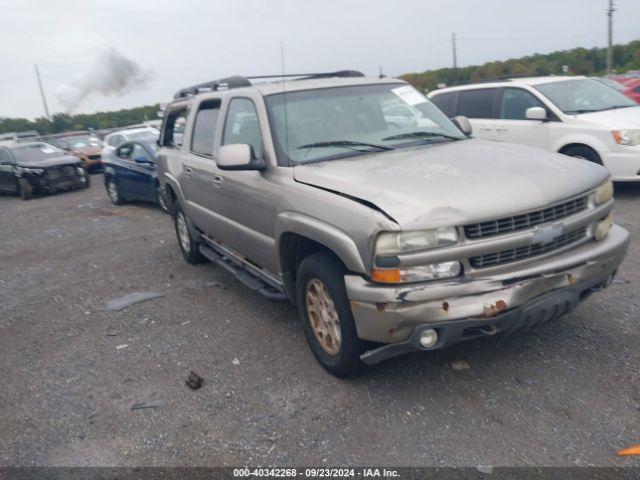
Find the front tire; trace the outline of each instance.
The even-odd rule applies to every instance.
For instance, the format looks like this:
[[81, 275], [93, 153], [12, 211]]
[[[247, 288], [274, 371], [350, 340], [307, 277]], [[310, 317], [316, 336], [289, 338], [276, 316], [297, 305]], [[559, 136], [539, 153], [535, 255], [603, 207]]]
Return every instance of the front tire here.
[[76, 180], [76, 188], [81, 189], [85, 189], [90, 187], [90, 179], [88, 171], [85, 168], [84, 171], [83, 175]]
[[174, 212], [174, 224], [179, 246], [184, 259], [191, 264], [198, 264], [204, 262], [205, 258], [199, 250], [200, 244], [192, 237], [187, 218], [180, 204], [176, 202]]
[[117, 184], [113, 178], [109, 178], [106, 183], [106, 187], [108, 195], [111, 201], [115, 205], [120, 205], [124, 203], [124, 200], [121, 195], [118, 188]]
[[314, 355], [320, 364], [332, 374], [338, 377], [347, 377], [360, 371], [364, 365], [359, 358], [365, 349], [365, 343], [358, 337], [344, 282], [345, 268], [335, 256], [329, 253], [321, 252], [306, 257], [299, 265], [296, 284], [296, 301], [307, 340]]
[[33, 188], [29, 182], [23, 178], [20, 178], [18, 181], [20, 194], [21, 198], [26, 201], [27, 200], [31, 199], [33, 196]]

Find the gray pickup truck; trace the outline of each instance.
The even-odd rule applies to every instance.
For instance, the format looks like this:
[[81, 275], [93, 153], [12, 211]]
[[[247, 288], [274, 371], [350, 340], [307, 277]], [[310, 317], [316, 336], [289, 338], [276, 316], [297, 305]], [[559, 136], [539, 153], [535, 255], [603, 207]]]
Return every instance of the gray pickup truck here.
[[472, 138], [468, 122], [463, 116], [450, 120], [433, 103], [404, 81], [386, 78], [368, 78], [355, 71], [300, 75], [266, 81], [264, 77], [229, 77], [180, 90], [165, 111], [158, 158], [159, 178], [173, 216], [180, 249], [187, 262], [213, 261], [254, 290], [273, 300], [289, 300], [297, 307], [312, 352], [323, 367], [337, 376], [348, 376], [360, 368], [406, 352], [439, 349], [461, 341], [533, 328], [568, 313], [582, 300], [610, 283], [628, 247], [628, 231], [612, 223], [613, 187], [606, 169], [593, 163], [529, 147]]

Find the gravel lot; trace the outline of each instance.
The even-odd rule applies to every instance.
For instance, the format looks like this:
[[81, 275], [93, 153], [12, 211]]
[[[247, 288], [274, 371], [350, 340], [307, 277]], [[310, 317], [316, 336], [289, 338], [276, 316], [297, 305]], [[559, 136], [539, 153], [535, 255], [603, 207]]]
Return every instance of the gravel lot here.
[[[325, 373], [308, 350], [295, 310], [286, 303], [272, 303], [233, 280], [227, 273], [209, 264], [192, 267], [181, 259], [170, 218], [153, 205], [129, 204], [117, 207], [108, 202], [100, 175], [94, 175], [92, 188], [24, 202], [16, 197], [0, 197], [0, 396], [0, 465], [238, 465], [242, 464], [447, 466], [506, 465], [640, 465], [640, 460], [616, 458], [617, 449], [640, 443], [640, 346], [638, 291], [640, 283], [640, 187], [617, 187], [617, 221], [634, 234], [630, 252], [614, 284], [605, 292], [591, 297], [569, 316], [534, 333], [474, 342], [431, 354], [414, 354], [388, 361], [353, 380], [338, 380]], [[108, 301], [136, 291], [154, 291], [163, 296], [114, 312], [101, 310]], [[202, 389], [193, 392], [184, 383], [191, 369], [206, 379]], [[131, 411], [133, 403], [162, 400], [160, 407]], [[456, 371], [449, 365], [464, 360], [471, 368]]]

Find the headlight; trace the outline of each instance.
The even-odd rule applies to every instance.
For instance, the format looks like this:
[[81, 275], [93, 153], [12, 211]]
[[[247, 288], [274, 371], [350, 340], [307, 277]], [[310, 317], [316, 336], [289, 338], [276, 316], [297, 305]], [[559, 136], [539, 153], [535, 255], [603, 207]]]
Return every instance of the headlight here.
[[458, 241], [458, 234], [456, 229], [452, 227], [437, 228], [439, 229], [401, 232], [384, 232], [378, 235], [375, 246], [375, 255], [390, 255], [414, 252], [454, 244]]
[[30, 168], [22, 167], [22, 171], [23, 173], [40, 175], [44, 173], [44, 169], [38, 168]]
[[612, 199], [614, 191], [613, 186], [611, 179], [608, 179], [596, 189], [594, 197], [595, 203], [596, 205], [600, 205], [605, 203]]
[[612, 131], [613, 138], [617, 144], [631, 146], [640, 145], [640, 129], [626, 129], [624, 130], [616, 130]]

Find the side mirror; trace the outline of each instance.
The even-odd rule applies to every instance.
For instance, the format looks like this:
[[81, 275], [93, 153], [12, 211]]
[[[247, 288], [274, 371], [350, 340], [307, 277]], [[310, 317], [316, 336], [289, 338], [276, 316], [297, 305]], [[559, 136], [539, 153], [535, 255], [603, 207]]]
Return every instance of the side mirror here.
[[264, 170], [266, 166], [263, 160], [255, 157], [252, 146], [248, 144], [228, 144], [220, 147], [217, 154], [216, 159], [217, 166], [223, 170]]
[[526, 119], [544, 121], [548, 120], [547, 114], [547, 110], [542, 107], [530, 107], [526, 109], [525, 114]]
[[457, 116], [452, 119], [454, 123], [466, 136], [470, 136], [472, 133], [472, 128], [471, 124], [469, 120], [466, 116]]

